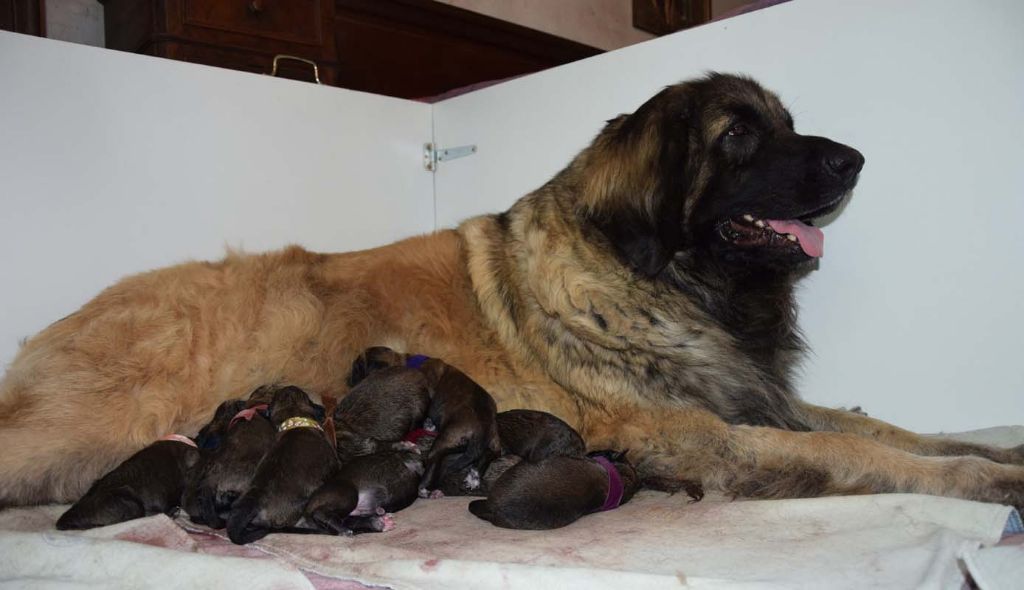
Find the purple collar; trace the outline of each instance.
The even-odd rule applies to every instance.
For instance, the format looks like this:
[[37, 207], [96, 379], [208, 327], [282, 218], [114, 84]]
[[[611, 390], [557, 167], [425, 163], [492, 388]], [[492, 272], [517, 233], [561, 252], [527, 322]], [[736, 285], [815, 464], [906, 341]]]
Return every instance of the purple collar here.
[[608, 473], [609, 483], [608, 494], [602, 507], [596, 511], [605, 511], [617, 508], [622, 502], [624, 494], [624, 486], [620, 474], [610, 460], [603, 456], [597, 455], [592, 458]]
[[407, 368], [419, 369], [430, 357], [423, 355], [412, 355], [407, 358], [406, 363]]

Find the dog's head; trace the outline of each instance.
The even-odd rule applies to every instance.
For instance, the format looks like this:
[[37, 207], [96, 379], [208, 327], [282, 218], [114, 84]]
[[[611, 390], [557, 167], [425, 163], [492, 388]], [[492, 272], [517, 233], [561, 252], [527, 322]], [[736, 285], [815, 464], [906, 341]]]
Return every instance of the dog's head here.
[[295, 386], [286, 386], [276, 390], [273, 395], [269, 410], [270, 419], [276, 427], [285, 420], [294, 417], [301, 417], [310, 418], [321, 423], [325, 417], [324, 408], [311, 400], [305, 391]]
[[636, 112], [613, 119], [573, 166], [582, 173], [577, 210], [605, 236], [622, 258], [636, 271], [651, 277], [659, 274], [680, 251], [713, 256], [724, 263], [789, 270], [798, 268], [821, 255], [823, 236], [812, 222], [836, 209], [854, 186], [865, 159], [857, 150], [824, 138], [800, 135], [794, 131], [793, 120], [776, 95], [746, 77], [710, 73], [707, 77], [668, 87], [640, 107]]
[[400, 366], [405, 366], [407, 355], [397, 352], [390, 348], [382, 346], [375, 346], [367, 349], [357, 357], [353, 363], [347, 382], [349, 387], [354, 387], [362, 381], [370, 374], [385, 368]]
[[231, 399], [221, 403], [216, 410], [213, 418], [210, 423], [201, 428], [195, 439], [198, 448], [205, 451], [218, 448], [231, 420], [241, 411], [245, 409], [247, 405], [245, 401], [238, 399]]

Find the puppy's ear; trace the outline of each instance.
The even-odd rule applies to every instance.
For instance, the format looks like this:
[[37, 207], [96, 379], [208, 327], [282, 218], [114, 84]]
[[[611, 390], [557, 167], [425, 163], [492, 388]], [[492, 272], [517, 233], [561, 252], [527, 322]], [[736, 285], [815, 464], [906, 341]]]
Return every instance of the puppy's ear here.
[[651, 278], [661, 272], [684, 245], [684, 203], [690, 186], [689, 137], [691, 132], [685, 88], [671, 87], [653, 97], [633, 114], [613, 119], [573, 164], [583, 177], [580, 205], [583, 214], [606, 238], [622, 260], [636, 272]]
[[365, 353], [357, 357], [353, 363], [347, 382], [349, 388], [355, 387], [359, 383], [365, 379], [369, 372], [368, 360]]
[[325, 408], [321, 405], [313, 403], [313, 411], [314, 417], [318, 422], [323, 423], [326, 417], [326, 413]]

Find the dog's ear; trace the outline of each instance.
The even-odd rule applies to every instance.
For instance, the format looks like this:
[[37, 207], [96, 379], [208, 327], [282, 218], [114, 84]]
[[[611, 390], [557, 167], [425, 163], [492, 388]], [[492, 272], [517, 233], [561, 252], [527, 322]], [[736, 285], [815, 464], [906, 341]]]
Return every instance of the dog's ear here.
[[313, 403], [313, 412], [315, 420], [320, 423], [324, 422], [326, 418], [326, 410], [322, 405]]
[[365, 379], [369, 372], [368, 361], [365, 353], [358, 356], [353, 363], [347, 382], [349, 388], [355, 387], [359, 383]]
[[633, 114], [613, 119], [574, 164], [583, 178], [579, 205], [582, 213], [604, 235], [621, 258], [638, 273], [651, 278], [660, 273], [684, 245], [684, 203], [690, 187], [689, 159], [690, 126], [685, 87], [670, 87], [649, 100]]

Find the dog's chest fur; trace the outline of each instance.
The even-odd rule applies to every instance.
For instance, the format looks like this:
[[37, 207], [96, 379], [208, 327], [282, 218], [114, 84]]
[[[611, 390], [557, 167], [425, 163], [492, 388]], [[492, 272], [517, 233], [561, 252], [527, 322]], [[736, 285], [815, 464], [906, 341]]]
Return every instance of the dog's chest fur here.
[[791, 285], [766, 282], [764, 277], [751, 277], [751, 285], [702, 269], [687, 268], [685, 260], [672, 264], [663, 280], [642, 280], [607, 258], [608, 253], [586, 247], [585, 242], [564, 225], [554, 227], [537, 221], [561, 218], [545, 211], [551, 204], [526, 199], [531, 215], [517, 215], [516, 207], [506, 215], [473, 219], [460, 228], [466, 244], [468, 268], [482, 312], [508, 349], [531, 362], [543, 365], [551, 378], [586, 405], [601, 406], [609, 401], [702, 406], [732, 423], [766, 424], [800, 428], [789, 410], [789, 370], [802, 350], [790, 297]]

